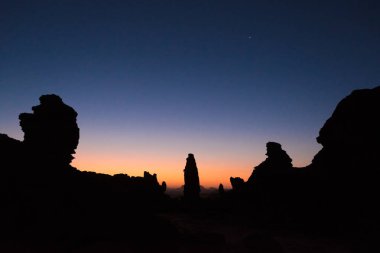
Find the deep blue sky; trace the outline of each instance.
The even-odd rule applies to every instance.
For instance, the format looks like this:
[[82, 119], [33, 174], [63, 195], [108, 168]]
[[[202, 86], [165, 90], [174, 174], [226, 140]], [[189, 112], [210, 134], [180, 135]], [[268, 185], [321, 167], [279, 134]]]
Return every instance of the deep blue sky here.
[[120, 172], [141, 175], [144, 168], [157, 173], [160, 179], [179, 184], [187, 153], [194, 152], [206, 185], [217, 181], [228, 182], [227, 175], [247, 178], [256, 164], [265, 158], [265, 143], [270, 140], [280, 142], [292, 157], [294, 166], [307, 165], [320, 147], [315, 140], [319, 130], [340, 100], [354, 89], [373, 87], [380, 84], [380, 1], [261, 1], [153, 0], [117, 1], [109, 0], [11, 1], [1, 0], [0, 5], [0, 132], [22, 140], [22, 133], [18, 125], [18, 114], [30, 110], [31, 106], [38, 104], [38, 97], [43, 94], [56, 93], [78, 111], [81, 139], [75, 164], [80, 169], [111, 173]]

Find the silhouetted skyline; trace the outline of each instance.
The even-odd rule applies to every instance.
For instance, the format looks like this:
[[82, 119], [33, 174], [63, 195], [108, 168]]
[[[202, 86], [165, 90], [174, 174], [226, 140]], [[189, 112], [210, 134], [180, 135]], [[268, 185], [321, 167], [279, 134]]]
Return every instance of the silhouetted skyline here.
[[80, 142], [72, 164], [78, 168], [106, 173], [126, 173], [130, 175], [141, 175], [146, 170], [157, 174], [171, 186], [183, 185], [183, 158], [189, 153], [195, 153], [202, 185], [215, 187], [222, 183], [227, 188], [230, 175], [247, 179], [255, 166], [265, 159], [264, 145], [269, 141], [279, 142], [292, 159], [294, 167], [307, 165], [321, 148], [316, 141], [319, 129], [335, 108], [335, 104], [354, 89], [375, 87], [380, 84], [380, 5], [378, 1], [291, 1], [175, 1], [11, 1], [0, 1], [0, 132], [21, 140], [23, 136], [16, 114], [29, 111], [41, 94], [59, 94], [65, 102], [76, 109], [79, 115], [78, 124], [81, 129]]
[[24, 137], [22, 142], [0, 133], [0, 156], [3, 182], [0, 186], [1, 205], [0, 212], [0, 250], [6, 252], [61, 252], [142, 252], [234, 252], [245, 249], [254, 252], [303, 252], [315, 248], [318, 252], [333, 249], [338, 245], [349, 252], [380, 252], [378, 243], [380, 222], [377, 200], [380, 176], [378, 155], [380, 151], [380, 123], [377, 118], [380, 108], [380, 85], [372, 89], [354, 90], [339, 102], [331, 115], [320, 129], [317, 140], [323, 147], [314, 157], [310, 165], [300, 168], [293, 167], [291, 158], [278, 142], [266, 143], [266, 159], [256, 166], [247, 181], [239, 177], [229, 178], [234, 189], [225, 191], [221, 183], [218, 188], [207, 189], [201, 186], [194, 154], [188, 154], [184, 171], [184, 185], [180, 196], [175, 189], [168, 192], [166, 182], [159, 183], [157, 175], [145, 171], [143, 177], [136, 177], [125, 174], [110, 175], [78, 170], [70, 164], [80, 139], [81, 131], [77, 124], [78, 114], [74, 108], [66, 104], [58, 95], [52, 94], [39, 96], [40, 103], [32, 107], [32, 112], [18, 114]]

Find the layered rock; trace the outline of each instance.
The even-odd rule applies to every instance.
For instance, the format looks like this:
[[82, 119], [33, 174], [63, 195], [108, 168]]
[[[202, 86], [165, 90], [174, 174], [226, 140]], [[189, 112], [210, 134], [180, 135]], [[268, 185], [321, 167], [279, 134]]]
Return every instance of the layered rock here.
[[184, 171], [184, 182], [185, 180], [184, 189], [184, 198], [188, 200], [194, 200], [199, 199], [200, 195], [200, 185], [198, 173], [198, 170], [195, 159], [193, 154], [188, 154], [187, 161]]

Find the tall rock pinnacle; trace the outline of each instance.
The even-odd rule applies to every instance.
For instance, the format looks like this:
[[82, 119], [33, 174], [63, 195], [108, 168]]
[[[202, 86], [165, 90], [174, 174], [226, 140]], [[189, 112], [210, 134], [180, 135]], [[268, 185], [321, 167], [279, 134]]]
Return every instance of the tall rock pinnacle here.
[[184, 170], [184, 179], [185, 183], [184, 188], [184, 198], [188, 200], [194, 200], [199, 199], [200, 190], [200, 186], [198, 172], [195, 159], [193, 154], [188, 154], [186, 166]]

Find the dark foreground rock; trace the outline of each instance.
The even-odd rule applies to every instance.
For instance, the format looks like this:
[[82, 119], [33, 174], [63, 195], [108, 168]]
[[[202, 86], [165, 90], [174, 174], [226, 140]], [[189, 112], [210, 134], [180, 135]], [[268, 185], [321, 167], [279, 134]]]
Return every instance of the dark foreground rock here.
[[329, 209], [328, 211], [334, 218], [339, 219], [344, 223], [349, 223], [353, 226], [372, 226], [376, 223], [380, 223], [378, 214], [380, 210], [376, 200], [380, 191], [380, 161], [379, 157], [380, 151], [380, 123], [379, 119], [380, 111], [380, 86], [372, 89], [355, 90], [338, 104], [332, 115], [326, 122], [321, 129], [317, 140], [323, 147], [314, 158], [309, 168], [313, 170], [313, 174], [322, 186], [318, 194]]
[[322, 145], [322, 149], [316, 154], [311, 164], [303, 168], [293, 168], [291, 159], [278, 143], [271, 142], [267, 143], [267, 159], [255, 168], [251, 176], [245, 184], [243, 180], [231, 179], [233, 190], [231, 196], [254, 207], [254, 211], [261, 210], [260, 216], [282, 223], [286, 222], [304, 227], [317, 228], [326, 232], [337, 231], [359, 231], [372, 234], [380, 227], [380, 209], [376, 200], [380, 191], [380, 158], [380, 122], [377, 118], [380, 114], [380, 86], [373, 89], [356, 90], [339, 103], [331, 116], [321, 128], [317, 141]]
[[155, 217], [155, 212], [164, 209], [170, 200], [164, 193], [166, 187], [159, 184], [156, 174], [145, 172], [143, 177], [131, 177], [125, 174], [111, 175], [80, 171], [70, 165], [79, 141], [79, 129], [76, 121], [77, 113], [73, 108], [67, 105], [57, 95], [45, 95], [40, 97], [40, 104], [32, 108], [33, 112], [20, 114], [20, 124], [24, 133], [24, 141], [19, 141], [11, 138], [4, 134], [0, 134], [0, 163], [2, 183], [0, 185], [0, 245], [15, 242], [21, 251], [9, 249], [9, 252], [74, 252], [83, 248], [87, 248], [94, 244], [121, 245], [127, 246], [128, 252], [149, 252], [158, 251], [175, 252], [176, 246], [171, 240], [176, 241], [177, 230], [168, 223]]

